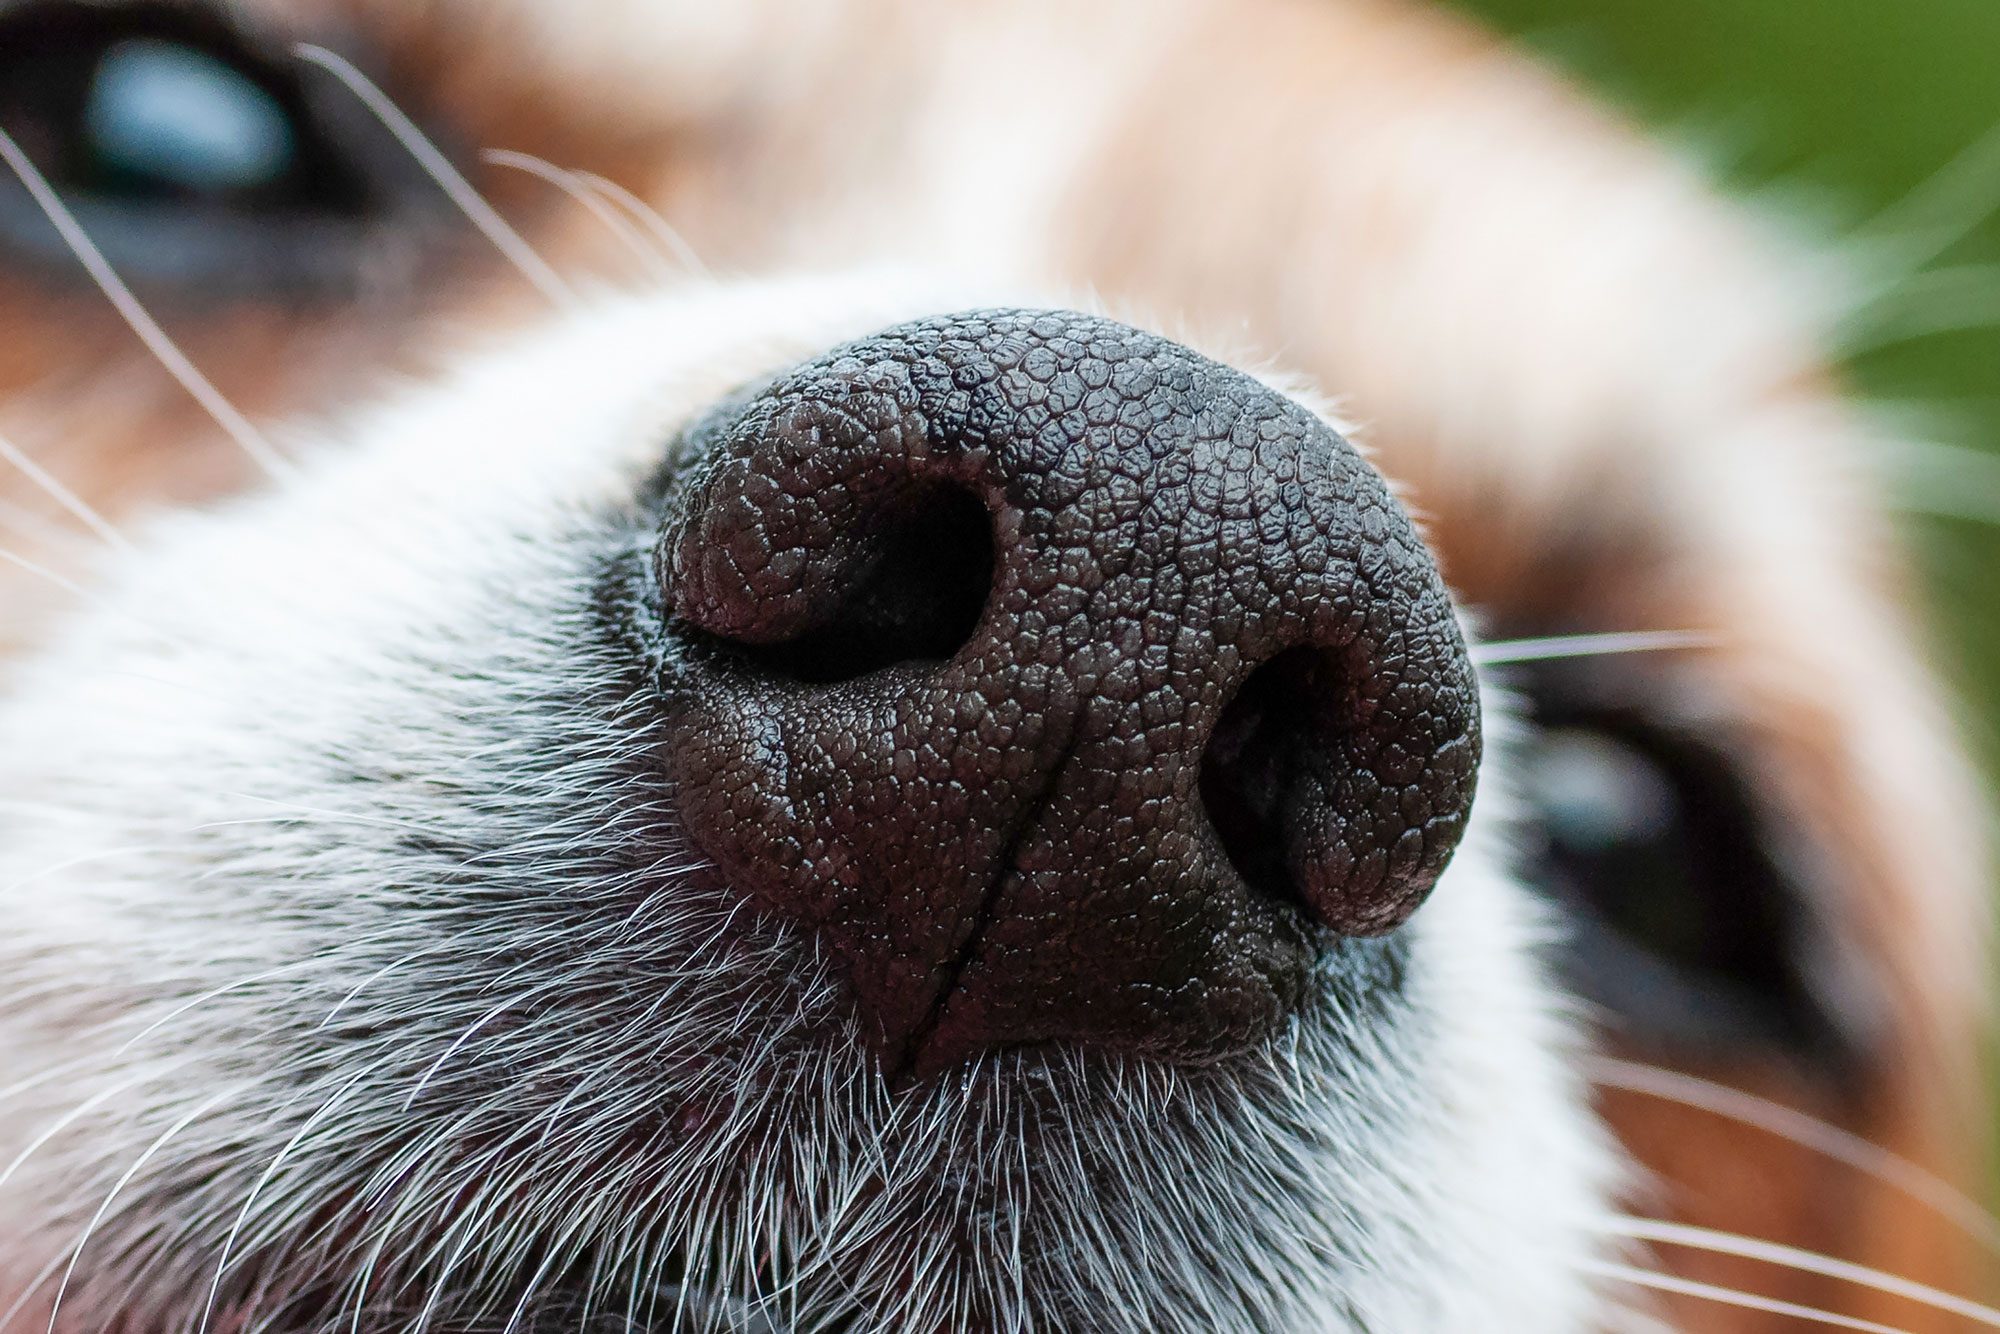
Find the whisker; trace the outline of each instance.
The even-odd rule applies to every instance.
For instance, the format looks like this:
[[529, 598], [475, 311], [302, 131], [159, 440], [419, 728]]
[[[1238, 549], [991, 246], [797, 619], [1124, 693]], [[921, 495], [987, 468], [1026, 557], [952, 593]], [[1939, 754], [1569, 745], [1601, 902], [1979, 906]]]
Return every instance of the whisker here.
[[510, 150], [487, 150], [480, 156], [492, 164], [525, 172], [555, 186], [612, 232], [657, 277], [664, 278], [672, 273], [664, 255], [649, 244], [645, 236], [626, 213], [609, 202], [603, 194], [589, 186], [574, 173], [535, 156]]
[[133, 294], [37, 168], [7, 133], [0, 129], [0, 157], [29, 192], [39, 208], [109, 302], [160, 363], [204, 409], [245, 454], [270, 477], [281, 479], [292, 475], [294, 468], [194, 365]]
[[376, 117], [464, 214], [523, 276], [555, 304], [568, 307], [577, 301], [573, 288], [511, 227], [404, 112], [351, 62], [325, 47], [303, 43], [293, 47], [296, 56], [331, 73]]
[[0, 496], [0, 530], [24, 534], [40, 544], [54, 547], [75, 548], [85, 544], [87, 537], [69, 526], [60, 524], [52, 518], [4, 496]]
[[682, 235], [658, 210], [627, 188], [610, 179], [592, 172], [573, 172], [574, 176], [585, 185], [623, 208], [638, 222], [652, 232], [658, 243], [687, 269], [706, 277], [712, 276], [711, 270]]
[[1676, 1103], [1758, 1129], [1843, 1164], [1896, 1189], [1953, 1222], [1994, 1251], [2000, 1252], [2000, 1221], [1969, 1196], [1919, 1165], [1820, 1119], [1775, 1102], [1695, 1076], [1609, 1057], [1592, 1057], [1585, 1060], [1587, 1075], [1594, 1083]]
[[191, 1124], [241, 1091], [239, 1087], [232, 1087], [188, 1111], [156, 1139], [138, 1156], [114, 1184], [87, 1224], [72, 1250], [51, 1310], [47, 1334], [55, 1334], [59, 1313], [77, 1266], [90, 1239], [125, 1187], [161, 1149]]
[[1907, 1330], [1803, 1305], [1743, 1292], [1720, 1286], [1658, 1273], [1614, 1262], [1582, 1260], [1575, 1263], [1580, 1271], [1594, 1276], [1643, 1288], [1689, 1296], [1726, 1305], [1790, 1317], [1836, 1328], [1860, 1331], [1864, 1334], [1913, 1334]]
[[1472, 646], [1471, 655], [1476, 664], [1486, 666], [1581, 657], [1708, 648], [1716, 647], [1719, 641], [1715, 635], [1692, 631], [1673, 630], [1592, 633], [1495, 641]]
[[[142, 1072], [137, 1076], [102, 1090], [45, 1128], [0, 1174], [0, 1184], [4, 1184], [32, 1156], [71, 1124], [113, 1097], [142, 1083], [148, 1075]], [[13, 1320], [63, 1263], [63, 1253], [58, 1251], [4, 1311], [0, 1311], [0, 1328], [11, 1327]], [[64, 1284], [74, 1267], [75, 1258], [73, 1254], [65, 1273]], [[59, 1292], [55, 1303], [60, 1306], [61, 1296]], [[52, 1310], [51, 1325], [53, 1329], [54, 1314]]]
[[328, 1029], [345, 1009], [369, 986], [414, 961], [455, 947], [473, 932], [463, 931], [453, 933], [440, 941], [401, 956], [364, 977], [345, 993], [314, 1027], [314, 1033]]
[[52, 570], [0, 546], [0, 562], [17, 568], [67, 593], [82, 602], [114, 617], [162, 642], [184, 650], [188, 649], [188, 643], [163, 628], [141, 619], [123, 607], [95, 594]]
[[1616, 1217], [1592, 1224], [1608, 1235], [1735, 1256], [1838, 1279], [1956, 1315], [1988, 1328], [2000, 1329], [2000, 1310], [1883, 1271], [1782, 1244], [1703, 1227], [1642, 1218]]
[[229, 1262], [259, 1197], [285, 1163], [326, 1117], [338, 1109], [349, 1093], [382, 1063], [377, 1061], [351, 1076], [310, 1115], [266, 1167], [246, 1196], [224, 1241], [212, 1277], [204, 1307], [195, 1334], [207, 1334], [218, 1303]]
[[[34, 1074], [0, 1087], [0, 1104], [46, 1085], [54, 1080], [94, 1066], [98, 1060], [95, 1052], [44, 1067]], [[5, 1328], [4, 1322], [0, 1322], [0, 1330]]]
[[94, 600], [82, 587], [47, 568], [0, 547], [0, 560], [44, 580], [73, 595], [86, 600]]
[[129, 554], [133, 549], [128, 541], [105, 519], [71, 490], [62, 484], [3, 436], [0, 436], [0, 461], [4, 459], [111, 548]]
[[174, 1007], [136, 1032], [112, 1053], [112, 1060], [122, 1058], [135, 1046], [174, 1021], [210, 1002], [244, 988], [320, 961], [319, 955], [307, 955], [287, 963], [272, 967], [198, 994]]
[[75, 1105], [67, 1112], [41, 1129], [35, 1136], [0, 1173], [0, 1186], [4, 1186], [36, 1153], [77, 1121], [90, 1114], [106, 1102], [141, 1085], [149, 1079], [176, 1072], [182, 1066], [191, 1062], [191, 1057], [172, 1062], [158, 1070], [141, 1069], [120, 1082], [106, 1087]]
[[558, 978], [531, 986], [493, 1006], [473, 1022], [465, 1027], [444, 1051], [423, 1072], [404, 1100], [401, 1111], [407, 1113], [424, 1091], [455, 1054], [490, 1022], [512, 1008], [558, 989], [568, 979]]
[[52, 1281], [64, 1262], [64, 1254], [59, 1251], [42, 1266], [20, 1290], [17, 1296], [9, 1306], [0, 1312], [0, 1329], [12, 1328], [15, 1319], [47, 1284]]

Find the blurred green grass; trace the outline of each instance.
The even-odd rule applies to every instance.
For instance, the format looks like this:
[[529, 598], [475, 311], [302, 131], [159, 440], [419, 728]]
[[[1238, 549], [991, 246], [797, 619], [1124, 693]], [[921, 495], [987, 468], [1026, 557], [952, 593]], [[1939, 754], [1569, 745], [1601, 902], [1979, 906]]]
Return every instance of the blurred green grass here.
[[1460, 5], [1593, 83], [1644, 122], [1687, 146], [1730, 188], [1777, 201], [1835, 237], [1852, 236], [1873, 218], [1907, 218], [1918, 199], [1937, 206], [1925, 220], [1965, 231], [1930, 262], [1928, 278], [1904, 286], [1899, 314], [1962, 326], [1893, 341], [1849, 357], [1849, 373], [1861, 392], [1883, 403], [1913, 410], [1928, 438], [1979, 453], [1928, 495], [1985, 518], [1913, 514], [1909, 527], [1931, 588], [1938, 655], [1960, 690], [1975, 740], [1993, 773], [2000, 773], [2000, 360], [2000, 0], [1459, 0]]

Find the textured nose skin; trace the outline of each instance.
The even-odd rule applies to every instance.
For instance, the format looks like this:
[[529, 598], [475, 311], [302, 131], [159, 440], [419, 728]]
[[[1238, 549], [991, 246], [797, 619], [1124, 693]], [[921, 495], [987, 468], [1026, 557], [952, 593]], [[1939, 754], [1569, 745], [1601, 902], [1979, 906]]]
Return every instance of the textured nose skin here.
[[1321, 419], [1251, 378], [1151, 334], [1074, 312], [986, 311], [915, 322], [841, 348], [714, 412], [684, 442], [688, 461], [668, 491], [656, 561], [671, 634], [682, 642], [662, 670], [670, 767], [687, 832], [732, 888], [815, 931], [843, 961], [867, 1029], [890, 1065], [932, 1071], [987, 1048], [1058, 1040], [1200, 1060], [1265, 1038], [1300, 1004], [1326, 933], [1377, 934], [1401, 924], [1430, 890], [1461, 837], [1480, 754], [1476, 689], [1456, 620], [1429, 554], [1377, 474]]

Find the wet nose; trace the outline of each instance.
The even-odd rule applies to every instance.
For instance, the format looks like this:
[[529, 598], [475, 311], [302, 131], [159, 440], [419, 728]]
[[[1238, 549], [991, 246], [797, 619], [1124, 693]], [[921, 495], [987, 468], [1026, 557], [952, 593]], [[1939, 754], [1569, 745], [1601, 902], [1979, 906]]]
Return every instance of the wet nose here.
[[1427, 550], [1377, 473], [1321, 418], [1256, 380], [1155, 335], [1076, 312], [982, 311], [910, 323], [835, 350], [718, 409], [686, 434], [655, 557], [672, 645], [659, 679], [667, 709], [666, 760], [688, 837], [731, 889], [817, 933], [845, 971], [866, 1032], [890, 1068], [931, 1073], [993, 1048], [1055, 1042], [1202, 1060], [1265, 1040], [1302, 1004], [1331, 938], [1391, 931], [1426, 898], [1459, 840], [1472, 798], [1480, 747], [1476, 687], [1452, 607]]

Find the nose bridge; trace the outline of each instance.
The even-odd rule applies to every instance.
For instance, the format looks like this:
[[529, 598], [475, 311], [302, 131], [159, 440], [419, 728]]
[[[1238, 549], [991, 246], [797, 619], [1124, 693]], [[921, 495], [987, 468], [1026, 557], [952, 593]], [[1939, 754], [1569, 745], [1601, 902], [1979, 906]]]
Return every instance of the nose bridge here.
[[[669, 756], [688, 830], [730, 885], [812, 928], [843, 958], [874, 1035], [895, 1058], [933, 1066], [989, 1046], [1068, 1038], [1157, 1051], [1210, 1052], [1252, 1041], [1297, 1007], [1322, 929], [1375, 932], [1399, 922], [1441, 869], [1469, 803], [1478, 727], [1462, 642], [1428, 555], [1374, 473], [1320, 419], [1256, 381], [1153, 335], [1071, 312], [988, 312], [905, 325], [796, 369], [695, 432], [692, 464], [669, 494], [657, 558], [665, 604], [685, 651], [661, 683], [673, 715]], [[972, 496], [991, 551], [974, 624], [947, 656], [890, 663], [848, 680], [796, 679], [739, 650], [811, 641], [893, 550], [922, 567], [932, 553], [882, 538], [955, 496]], [[1270, 666], [1299, 656], [1276, 717], [1230, 718]], [[1221, 819], [1205, 788], [1224, 784]]]

